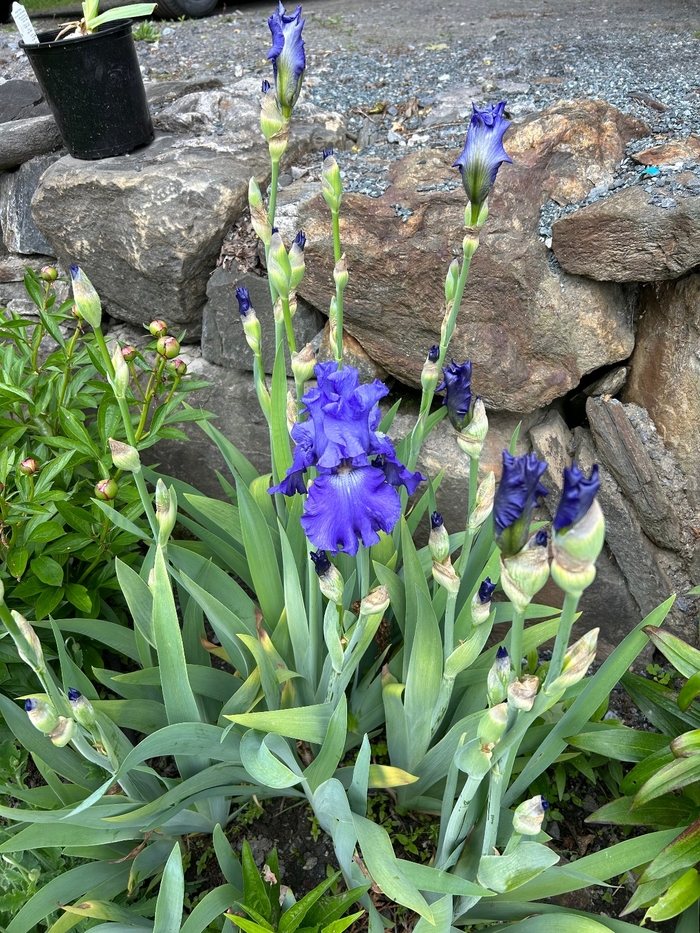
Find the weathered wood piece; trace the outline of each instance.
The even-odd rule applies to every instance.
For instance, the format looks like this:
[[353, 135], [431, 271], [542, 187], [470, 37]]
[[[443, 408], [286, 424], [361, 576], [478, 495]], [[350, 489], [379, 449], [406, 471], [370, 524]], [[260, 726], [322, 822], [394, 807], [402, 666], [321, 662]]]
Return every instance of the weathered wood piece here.
[[62, 140], [53, 116], [49, 115], [4, 123], [0, 135], [0, 170], [11, 169], [27, 161], [35, 156], [54, 151], [62, 145]]

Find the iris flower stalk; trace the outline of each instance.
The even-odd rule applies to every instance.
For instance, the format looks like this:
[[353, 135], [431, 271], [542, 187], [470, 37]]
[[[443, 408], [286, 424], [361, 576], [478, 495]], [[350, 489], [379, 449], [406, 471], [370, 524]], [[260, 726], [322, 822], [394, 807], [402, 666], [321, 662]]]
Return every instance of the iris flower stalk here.
[[331, 212], [334, 250], [334, 280], [336, 288], [335, 301], [333, 309], [335, 340], [331, 339], [335, 360], [342, 369], [343, 328], [343, 295], [348, 279], [347, 265], [342, 250], [340, 237], [339, 214], [342, 197], [342, 179], [337, 161], [334, 156], [333, 149], [323, 150], [322, 183], [322, 192]]

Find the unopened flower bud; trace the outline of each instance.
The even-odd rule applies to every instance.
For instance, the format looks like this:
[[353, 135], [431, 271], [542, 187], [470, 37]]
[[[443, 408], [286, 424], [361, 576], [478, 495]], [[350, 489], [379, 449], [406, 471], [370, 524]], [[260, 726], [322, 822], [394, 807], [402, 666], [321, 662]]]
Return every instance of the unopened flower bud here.
[[39, 470], [39, 466], [38, 461], [34, 458], [27, 458], [20, 462], [18, 469], [21, 473], [28, 476], [36, 474]]
[[255, 232], [262, 242], [268, 247], [272, 233], [272, 229], [269, 222], [267, 212], [263, 204], [262, 197], [259, 186], [255, 178], [253, 177], [249, 181], [248, 198], [249, 207], [251, 218], [251, 223]]
[[460, 269], [458, 260], [454, 259], [450, 264], [446, 277], [445, 284], [445, 295], [446, 303], [449, 305], [454, 302], [458, 280], [460, 275]]
[[11, 614], [17, 626], [24, 641], [15, 643], [20, 659], [33, 669], [37, 674], [44, 670], [45, 664], [42, 647], [34, 629], [27, 619], [15, 610], [12, 610]]
[[290, 290], [296, 289], [303, 278], [305, 270], [305, 264], [304, 249], [306, 242], [306, 237], [303, 231], [300, 230], [297, 234], [288, 255], [291, 271], [290, 286]]
[[124, 361], [128, 363], [133, 361], [137, 357], [138, 351], [132, 345], [127, 345], [121, 348], [121, 353]]
[[101, 322], [102, 312], [101, 303], [97, 292], [87, 277], [77, 265], [71, 265], [69, 269], [75, 306], [78, 316], [94, 328], [98, 328]]
[[251, 349], [257, 357], [261, 351], [261, 330], [260, 323], [250, 301], [250, 296], [248, 291], [245, 287], [239, 286], [236, 290], [236, 296], [238, 301], [244, 333], [248, 344]]
[[298, 404], [296, 396], [292, 391], [288, 390], [286, 398], [286, 419], [288, 431], [291, 433], [292, 429], [298, 420]]
[[148, 329], [150, 334], [155, 338], [159, 338], [165, 336], [167, 333], [167, 324], [162, 320], [158, 319], [150, 322]]
[[118, 486], [114, 479], [110, 478], [105, 478], [94, 485], [94, 494], [96, 498], [102, 501], [110, 501], [116, 498], [118, 491]]
[[501, 553], [501, 585], [516, 611], [522, 614], [526, 610], [535, 594], [543, 587], [549, 577], [549, 562], [547, 548], [535, 544], [534, 539], [530, 539], [526, 546], [518, 553], [510, 557], [505, 557]]
[[513, 819], [513, 830], [520, 835], [528, 835], [532, 836], [536, 835], [540, 832], [545, 813], [549, 806], [547, 800], [540, 795], [538, 795], [525, 801], [518, 806], [514, 812]]
[[444, 526], [442, 515], [436, 511], [431, 514], [431, 529], [429, 537], [429, 551], [433, 561], [440, 563], [446, 559], [450, 553], [450, 546], [449, 535]]
[[448, 556], [444, 561], [440, 562], [433, 560], [432, 565], [432, 573], [433, 577], [439, 585], [446, 589], [448, 593], [455, 595], [459, 592], [460, 584], [460, 579], [457, 575], [453, 567], [450, 557]]
[[95, 711], [89, 699], [82, 694], [78, 689], [72, 687], [68, 689], [68, 698], [74, 718], [78, 723], [86, 728], [91, 728], [96, 722]]
[[487, 621], [491, 611], [491, 598], [497, 584], [492, 583], [488, 576], [482, 582], [471, 603], [471, 620], [473, 625], [477, 626]]
[[360, 616], [367, 616], [383, 614], [390, 605], [390, 599], [388, 589], [384, 586], [379, 586], [370, 592], [367, 596], [362, 599], [360, 606]]
[[156, 517], [159, 528], [158, 542], [162, 547], [166, 544], [177, 520], [177, 497], [173, 487], [168, 488], [160, 477], [156, 483], [155, 506]]
[[114, 393], [116, 399], [124, 399], [126, 395], [126, 391], [129, 384], [130, 376], [129, 369], [120, 346], [116, 344], [112, 356], [112, 366], [114, 370], [114, 377], [110, 380]]
[[187, 371], [187, 365], [184, 360], [180, 358], [176, 358], [167, 364], [167, 368], [179, 377], [186, 375]]
[[475, 505], [469, 517], [468, 525], [470, 532], [475, 532], [484, 522], [492, 512], [496, 486], [495, 481], [495, 474], [492, 470], [485, 477], [479, 485], [477, 491]]
[[477, 737], [483, 749], [490, 751], [498, 743], [505, 732], [508, 720], [508, 704], [501, 701], [501, 703], [492, 707], [484, 712], [479, 722], [477, 729]]
[[545, 684], [544, 692], [548, 696], [552, 696], [577, 683], [584, 677], [591, 664], [595, 659], [599, 629], [595, 628], [587, 633], [570, 647], [564, 657], [561, 673], [551, 684]]
[[603, 546], [605, 533], [605, 522], [599, 502], [595, 498], [583, 518], [562, 531], [555, 531], [552, 541], [553, 560], [552, 565], [552, 577], [561, 589], [574, 596], [580, 596], [585, 588], [591, 584], [595, 577], [595, 562]]
[[277, 230], [273, 230], [268, 253], [268, 276], [280, 298], [288, 299], [291, 288], [291, 281], [292, 273], [290, 261], [281, 236]]
[[506, 698], [511, 675], [511, 664], [508, 652], [505, 647], [501, 646], [498, 649], [495, 661], [488, 673], [487, 678], [487, 697], [490, 705], [494, 706], [503, 702]]
[[323, 196], [333, 213], [339, 211], [343, 192], [342, 181], [338, 164], [333, 154], [333, 149], [323, 151], [322, 186], [322, 190]]
[[344, 253], [335, 265], [333, 275], [335, 284], [342, 293], [347, 285], [349, 277], [347, 263], [345, 255]]
[[316, 362], [312, 344], [308, 343], [300, 351], [291, 353], [291, 359], [292, 371], [296, 382], [302, 384], [313, 378]]
[[481, 454], [486, 436], [488, 432], [488, 420], [483, 400], [478, 396], [474, 403], [470, 422], [456, 435], [457, 443], [461, 450], [471, 458], [478, 460]]
[[51, 266], [44, 266], [41, 270], [40, 276], [44, 281], [48, 282], [52, 282], [56, 280], [58, 276], [58, 273], [55, 267]]
[[274, 90], [270, 88], [266, 90], [263, 87], [263, 93], [261, 102], [260, 125], [264, 136], [268, 143], [279, 144], [281, 141], [279, 137], [281, 133], [283, 136], [286, 124], [288, 136], [288, 121], [286, 121], [279, 107]]
[[421, 385], [424, 392], [434, 392], [440, 377], [440, 373], [438, 363], [440, 352], [439, 345], [435, 345], [430, 348], [424, 364], [421, 375]]
[[507, 692], [508, 705], [519, 711], [528, 711], [532, 709], [539, 685], [539, 678], [533, 675], [528, 675], [510, 682]]
[[459, 770], [467, 774], [470, 779], [479, 779], [484, 777], [490, 771], [492, 755], [492, 746], [484, 745], [477, 738], [463, 746], [457, 753], [455, 757], [455, 762]]
[[45, 734], [52, 732], [57, 726], [59, 717], [55, 707], [48, 696], [44, 694], [34, 695], [26, 699], [24, 708], [28, 716], [34, 727]]
[[60, 716], [56, 727], [47, 736], [56, 747], [64, 747], [70, 742], [75, 732], [75, 723], [73, 719]]
[[338, 605], [342, 603], [344, 586], [344, 581], [342, 576], [336, 567], [330, 561], [325, 551], [319, 550], [310, 553], [310, 557], [313, 563], [318, 578], [321, 591], [326, 598]]
[[169, 360], [177, 357], [180, 351], [180, 345], [177, 339], [171, 336], [163, 336], [158, 339], [156, 346], [156, 351], [162, 356]]
[[134, 473], [138, 473], [141, 469], [141, 464], [139, 455], [137, 450], [129, 445], [109, 437], [109, 443], [113, 464], [118, 469]]

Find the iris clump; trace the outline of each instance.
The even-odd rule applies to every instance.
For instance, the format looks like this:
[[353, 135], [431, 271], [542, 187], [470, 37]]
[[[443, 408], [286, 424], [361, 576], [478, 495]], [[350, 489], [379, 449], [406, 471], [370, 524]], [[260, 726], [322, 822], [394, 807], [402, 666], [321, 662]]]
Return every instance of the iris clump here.
[[510, 124], [503, 116], [506, 104], [502, 101], [483, 110], [478, 109], [475, 104], [463, 151], [453, 166], [458, 167], [461, 173], [463, 186], [472, 206], [479, 209], [486, 201], [502, 162], [513, 162], [503, 147], [503, 137]]
[[290, 118], [301, 89], [306, 64], [305, 55], [305, 47], [302, 32], [305, 20], [301, 19], [302, 6], [298, 6], [293, 14], [288, 14], [282, 2], [279, 2], [277, 11], [269, 17], [268, 22], [272, 38], [272, 45], [266, 57], [272, 62], [278, 101], [283, 115], [286, 119]]
[[455, 429], [460, 431], [471, 418], [473, 396], [471, 391], [472, 363], [468, 360], [461, 364], [457, 364], [453, 359], [450, 364], [443, 369], [443, 381], [438, 387], [438, 391], [445, 390], [445, 396], [442, 404], [447, 406], [449, 420]]
[[496, 540], [504, 556], [511, 556], [519, 552], [527, 541], [533, 511], [540, 496], [545, 496], [549, 493], [539, 480], [547, 468], [547, 464], [538, 460], [534, 453], [515, 457], [504, 449], [503, 454], [503, 470], [501, 480], [494, 500], [493, 515]]
[[302, 397], [308, 419], [296, 422], [290, 433], [296, 444], [293, 462], [282, 482], [268, 491], [290, 496], [307, 492], [305, 475], [311, 466], [316, 468], [317, 476], [308, 488], [308, 496], [301, 522], [304, 532], [315, 547], [336, 554], [339, 550], [354, 556], [361, 542], [366, 547], [379, 542], [379, 530], [389, 534], [401, 515], [401, 501], [396, 487], [404, 486], [411, 495], [423, 478], [419, 472], [411, 472], [397, 458], [391, 441], [377, 429], [380, 421], [379, 400], [388, 394], [388, 388], [381, 381], [360, 385], [358, 371], [351, 367], [338, 368], [338, 364], [333, 361], [316, 365], [314, 370], [318, 384]]
[[593, 465], [590, 478], [586, 478], [577, 465], [573, 464], [571, 468], [564, 468], [564, 485], [561, 499], [555, 515], [553, 525], [556, 532], [563, 531], [580, 521], [586, 514], [592, 505], [600, 485], [598, 464]]

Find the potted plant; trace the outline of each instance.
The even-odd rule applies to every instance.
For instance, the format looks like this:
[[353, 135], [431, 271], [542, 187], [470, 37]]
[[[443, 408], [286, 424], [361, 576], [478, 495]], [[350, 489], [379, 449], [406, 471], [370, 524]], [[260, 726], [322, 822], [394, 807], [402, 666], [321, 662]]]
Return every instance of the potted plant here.
[[58, 29], [38, 34], [36, 42], [23, 41], [19, 44], [24, 50], [55, 119], [64, 142], [71, 155], [80, 159], [96, 159], [123, 154], [151, 141], [154, 133], [147, 100], [132, 34], [130, 17], [151, 15], [157, 4], [133, 4], [98, 14], [99, 0], [85, 0], [82, 5], [83, 19], [63, 25]]

